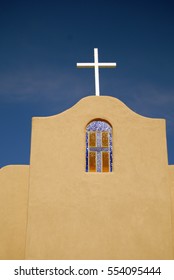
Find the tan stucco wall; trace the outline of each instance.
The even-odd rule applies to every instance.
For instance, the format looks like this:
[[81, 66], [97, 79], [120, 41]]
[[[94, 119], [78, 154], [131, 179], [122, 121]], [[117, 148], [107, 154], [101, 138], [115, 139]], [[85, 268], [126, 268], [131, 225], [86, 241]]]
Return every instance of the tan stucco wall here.
[[[115, 98], [109, 97], [94, 97], [86, 97], [69, 110], [55, 116], [44, 118], [34, 118], [32, 124], [32, 133], [29, 202], [26, 255], [26, 259], [172, 259], [171, 209], [171, 200], [167, 158], [165, 121], [160, 119], [149, 119], [136, 114]], [[97, 118], [104, 119], [111, 123], [113, 128], [113, 173], [85, 173], [85, 127], [92, 120]]]
[[174, 258], [174, 165], [170, 165], [169, 168], [169, 175], [171, 187], [171, 192], [172, 208], [172, 228], [173, 244], [173, 260]]
[[0, 259], [8, 259], [6, 260], [14, 259], [24, 259], [25, 255], [26, 227], [27, 214], [28, 196], [28, 188], [29, 170], [29, 166], [14, 166], [10, 165], [0, 169]]

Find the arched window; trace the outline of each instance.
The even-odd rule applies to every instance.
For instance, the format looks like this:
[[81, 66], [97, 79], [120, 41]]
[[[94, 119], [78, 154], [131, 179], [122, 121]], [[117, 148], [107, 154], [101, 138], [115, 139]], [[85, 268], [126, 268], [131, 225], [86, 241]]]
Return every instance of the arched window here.
[[86, 130], [86, 172], [112, 172], [112, 129], [111, 125], [108, 124], [108, 122], [101, 120], [94, 120], [87, 125]]

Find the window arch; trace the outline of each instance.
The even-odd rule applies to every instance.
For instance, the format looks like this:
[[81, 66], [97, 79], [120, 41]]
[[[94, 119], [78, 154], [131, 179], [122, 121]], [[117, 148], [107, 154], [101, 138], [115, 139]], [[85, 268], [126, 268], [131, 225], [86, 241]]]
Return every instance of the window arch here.
[[112, 129], [111, 125], [107, 122], [103, 120], [95, 120], [91, 122], [86, 126], [86, 172], [112, 172]]

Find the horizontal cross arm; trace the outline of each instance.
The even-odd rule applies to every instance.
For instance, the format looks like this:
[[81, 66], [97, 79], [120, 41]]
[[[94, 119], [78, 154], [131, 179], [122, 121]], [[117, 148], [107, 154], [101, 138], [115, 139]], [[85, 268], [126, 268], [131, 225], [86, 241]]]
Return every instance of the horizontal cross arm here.
[[[96, 65], [95, 63], [78, 63], [76, 64], [78, 68], [94, 68]], [[116, 67], [116, 63], [97, 63], [97, 65], [99, 68], [114, 68]]]
[[98, 63], [98, 66], [101, 68], [112, 68], [116, 67], [117, 64], [115, 63]]
[[76, 64], [78, 68], [94, 68], [95, 64], [93, 63], [78, 63]]

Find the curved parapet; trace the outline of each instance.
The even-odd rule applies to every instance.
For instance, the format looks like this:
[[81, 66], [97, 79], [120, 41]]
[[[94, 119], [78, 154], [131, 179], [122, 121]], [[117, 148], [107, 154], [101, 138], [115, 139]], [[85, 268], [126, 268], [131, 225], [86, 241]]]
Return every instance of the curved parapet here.
[[[96, 108], [98, 109], [96, 113], [101, 115], [102, 117], [104, 113], [108, 114], [108, 109], [112, 111], [113, 109], [113, 111], [117, 110], [118, 113], [122, 115], [123, 113], [125, 117], [136, 117], [143, 118], [147, 120], [158, 120], [160, 119], [151, 118], [138, 114], [131, 109], [124, 103], [118, 99], [110, 96], [89, 96], [83, 98], [70, 108], [58, 114], [50, 116], [42, 117], [33, 117], [35, 118], [44, 119], [55, 118], [59, 116], [65, 115], [79, 110], [86, 110], [89, 112], [94, 112]], [[99, 116], [98, 114], [98, 118], [100, 118]]]

